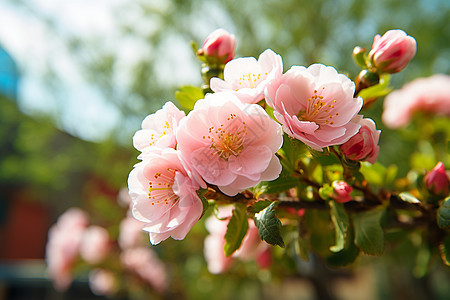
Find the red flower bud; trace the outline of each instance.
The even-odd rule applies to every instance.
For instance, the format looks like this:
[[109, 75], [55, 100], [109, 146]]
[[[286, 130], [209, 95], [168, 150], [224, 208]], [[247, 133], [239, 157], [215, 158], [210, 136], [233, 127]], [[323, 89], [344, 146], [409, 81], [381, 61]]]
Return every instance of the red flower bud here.
[[332, 187], [334, 188], [333, 192], [332, 197], [336, 202], [343, 203], [347, 202], [352, 200], [351, 193], [353, 189], [352, 188], [352, 187], [345, 182], [343, 181], [335, 181], [332, 183]]
[[417, 46], [415, 39], [413, 37], [409, 36], [402, 30], [391, 30], [386, 32], [383, 36], [377, 35], [375, 36], [372, 48], [369, 54], [369, 58], [374, 67], [383, 72], [390, 73], [396, 73], [402, 70], [416, 54]]
[[379, 148], [378, 143], [381, 131], [376, 129], [375, 123], [370, 119], [362, 119], [360, 122], [361, 127], [358, 133], [353, 136], [346, 142], [340, 146], [341, 153], [351, 160], [362, 161], [364, 160], [374, 164], [377, 158], [379, 152]]
[[199, 54], [202, 54], [206, 56], [208, 60], [217, 63], [221, 63], [225, 64], [234, 58], [234, 52], [236, 44], [235, 36], [229, 33], [223, 29], [218, 29], [209, 34], [204, 43], [202, 49], [199, 50]]
[[431, 171], [427, 172], [424, 178], [424, 182], [427, 189], [432, 193], [436, 195], [440, 195], [445, 196], [449, 193], [449, 189], [450, 181], [445, 169], [445, 167], [442, 162], [438, 162], [438, 163]]

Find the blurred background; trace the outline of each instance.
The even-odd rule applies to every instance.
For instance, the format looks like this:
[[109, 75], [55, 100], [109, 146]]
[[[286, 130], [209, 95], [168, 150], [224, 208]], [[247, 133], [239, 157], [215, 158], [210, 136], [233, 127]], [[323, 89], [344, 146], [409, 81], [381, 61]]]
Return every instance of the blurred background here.
[[[319, 62], [332, 66], [354, 79], [360, 69], [352, 62], [351, 52], [356, 45], [370, 49], [375, 34], [382, 34], [390, 29], [402, 29], [417, 40], [418, 48], [417, 55], [405, 70], [392, 78], [392, 86], [397, 89], [412, 79], [437, 73], [450, 74], [450, 2], [445, 0], [374, 1], [366, 0], [250, 0], [246, 1], [220, 0], [0, 0], [0, 299], [96, 299], [83, 280], [77, 280], [66, 293], [55, 291], [46, 275], [44, 261], [47, 232], [59, 215], [72, 206], [81, 207], [89, 212], [94, 222], [111, 227], [125, 214], [117, 202], [120, 190], [126, 187], [126, 179], [139, 153], [132, 147], [132, 137], [145, 116], [160, 108], [167, 101], [175, 101], [174, 93], [179, 85], [201, 85], [200, 63], [193, 53], [189, 42], [194, 41], [201, 45], [208, 34], [219, 27], [237, 35], [237, 56], [257, 56], [268, 47], [282, 55], [285, 71], [293, 65], [308, 65]], [[287, 265], [273, 266], [271, 270], [256, 272], [253, 265], [237, 267], [227, 275], [210, 275], [201, 251], [206, 230], [200, 221], [184, 241], [167, 240], [154, 248], [168, 267], [174, 289], [171, 299], [209, 299], [218, 292], [218, 299], [314, 299], [314, 287], [293, 272], [286, 273]], [[437, 269], [430, 286], [419, 289], [423, 282], [412, 275], [407, 267], [391, 268], [393, 258], [376, 258], [386, 263], [373, 267], [363, 259], [355, 275], [341, 276], [335, 292], [340, 299], [425, 299], [424, 289], [433, 289], [436, 299], [449, 299], [448, 272]], [[379, 161], [386, 165], [398, 163], [400, 173], [406, 171], [409, 162], [400, 161], [402, 145], [390, 147], [396, 151], [380, 152]], [[382, 103], [378, 103], [367, 114], [377, 120]], [[396, 285], [389, 282], [393, 277], [398, 279]], [[389, 133], [381, 123], [377, 127]]]

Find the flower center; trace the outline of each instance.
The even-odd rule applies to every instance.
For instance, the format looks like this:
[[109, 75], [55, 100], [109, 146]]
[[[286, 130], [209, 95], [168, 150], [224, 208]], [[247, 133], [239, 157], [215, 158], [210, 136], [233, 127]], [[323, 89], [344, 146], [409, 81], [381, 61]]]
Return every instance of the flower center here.
[[229, 157], [233, 155], [233, 156], [237, 157], [241, 153], [244, 148], [244, 143], [245, 137], [247, 133], [247, 128], [244, 121], [240, 120], [235, 114], [231, 114], [227, 119], [228, 122], [225, 127], [222, 123], [219, 127], [211, 126], [208, 131], [209, 135], [203, 137], [203, 138], [211, 141], [210, 149], [214, 150], [209, 154], [211, 155], [217, 154], [222, 160], [228, 161]]
[[154, 179], [155, 180], [149, 181], [149, 190], [148, 197], [151, 201], [151, 205], [161, 204], [172, 205], [180, 198], [174, 193], [172, 188], [173, 186], [176, 170], [168, 168], [163, 172], [157, 172], [153, 175]]
[[[307, 100], [306, 111], [300, 111], [298, 114], [298, 119], [306, 121], [314, 122], [319, 125], [334, 125], [333, 118], [340, 114], [334, 111], [335, 104], [337, 103], [337, 100], [333, 100], [329, 101], [322, 96], [317, 94], [318, 90], [314, 90], [314, 94]], [[321, 88], [325, 90], [325, 87]]]
[[171, 133], [169, 134], [173, 133], [173, 130], [172, 130], [170, 125], [168, 121], [165, 121], [165, 125], [163, 126], [163, 130], [160, 136], [158, 137], [154, 136], [156, 135], [152, 133], [150, 137], [150, 141], [149, 145], [152, 146], [162, 137], [165, 135]]
[[[239, 86], [253, 88], [255, 88], [259, 83], [262, 79], [261, 78], [262, 74], [260, 73], [257, 74], [253, 73], [243, 74], [239, 79]], [[268, 74], [267, 72], [263, 74], [266, 75], [262, 78], [264, 79]]]

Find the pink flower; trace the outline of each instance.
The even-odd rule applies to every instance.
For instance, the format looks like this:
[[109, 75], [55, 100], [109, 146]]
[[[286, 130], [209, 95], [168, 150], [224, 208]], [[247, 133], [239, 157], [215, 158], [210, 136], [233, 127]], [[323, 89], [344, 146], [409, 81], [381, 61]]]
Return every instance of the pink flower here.
[[115, 294], [118, 289], [118, 284], [117, 280], [112, 272], [108, 270], [102, 269], [95, 269], [89, 272], [89, 286], [92, 292], [96, 295], [104, 296], [103, 295], [109, 296]]
[[449, 192], [450, 180], [446, 172], [444, 164], [442, 162], [438, 162], [438, 163], [431, 171], [427, 172], [424, 178], [424, 182], [428, 190], [432, 193], [436, 195], [440, 195], [444, 196], [448, 195]]
[[381, 131], [380, 130], [376, 130], [376, 126], [374, 121], [370, 119], [362, 119], [360, 122], [361, 127], [359, 130], [359, 132], [352, 137], [346, 142], [340, 146], [341, 153], [345, 155], [348, 159], [359, 161], [365, 160], [373, 164], [375, 163], [379, 152], [379, 148], [378, 143]]
[[369, 57], [374, 67], [383, 72], [390, 73], [395, 73], [402, 70], [416, 54], [417, 46], [415, 39], [413, 37], [409, 36], [402, 30], [388, 30], [383, 36], [377, 35], [375, 36], [372, 48], [369, 53]]
[[138, 220], [146, 223], [143, 229], [149, 232], [151, 244], [157, 244], [171, 236], [175, 239], [180, 240], [184, 238], [193, 225], [197, 222], [201, 215], [203, 208], [202, 203], [196, 192], [199, 188], [198, 183], [189, 176], [180, 159], [178, 151], [168, 148], [163, 150], [150, 152], [143, 156], [143, 161], [135, 165], [134, 169], [130, 172], [128, 180], [129, 192], [133, 202], [132, 207], [133, 216]]
[[352, 187], [345, 182], [343, 181], [335, 181], [331, 184], [334, 189], [332, 197], [336, 202], [343, 203], [347, 202], [352, 200], [351, 193], [353, 189], [352, 188]]
[[270, 252], [268, 258], [267, 255], [268, 245], [262, 242], [259, 236], [258, 230], [255, 225], [252, 219], [249, 219], [249, 228], [245, 236], [239, 249], [229, 257], [225, 257], [224, 247], [225, 243], [224, 237], [226, 233], [229, 220], [232, 214], [232, 206], [220, 206], [218, 218], [228, 218], [228, 220], [219, 220], [216, 216], [212, 216], [207, 219], [205, 224], [209, 234], [205, 239], [204, 244], [204, 253], [209, 272], [213, 274], [218, 274], [226, 272], [231, 265], [234, 257], [244, 261], [256, 260], [262, 267], [266, 268], [270, 263]]
[[256, 103], [264, 98], [264, 90], [267, 84], [272, 80], [282, 75], [283, 68], [281, 56], [269, 49], [268, 49], [259, 56], [258, 62], [255, 58], [251, 57], [238, 58], [231, 61], [225, 65], [224, 74], [224, 80], [217, 78], [212, 78], [210, 84], [211, 89], [215, 92], [229, 92], [235, 94], [243, 103]]
[[165, 266], [157, 256], [154, 251], [147, 247], [139, 247], [137, 248], [133, 248], [127, 249], [121, 253], [120, 259], [123, 265], [128, 269], [136, 273], [140, 277], [147, 282], [152, 285], [155, 290], [162, 292], [166, 289], [168, 285], [168, 281], [167, 274]]
[[233, 195], [255, 185], [261, 181], [273, 180], [277, 178], [281, 171], [281, 165], [275, 153], [282, 145], [282, 129], [274, 120], [269, 117], [262, 107], [256, 104], [245, 104], [232, 94], [223, 92], [210, 94], [204, 99], [197, 101], [193, 110], [181, 121], [177, 132], [178, 148], [185, 162], [208, 183], [216, 185], [227, 195]]
[[224, 64], [228, 62], [234, 58], [234, 52], [236, 45], [235, 35], [229, 33], [223, 29], [217, 29], [208, 35], [203, 45], [202, 49], [199, 50], [199, 55], [205, 55], [207, 60], [213, 63], [220, 64]]
[[300, 140], [312, 148], [321, 151], [323, 147], [343, 144], [359, 131], [359, 121], [361, 117], [357, 115], [362, 106], [362, 99], [353, 97], [356, 85], [346, 76], [338, 73], [333, 67], [328, 67], [321, 64], [314, 64], [307, 68], [300, 66], [294, 66], [278, 79], [270, 82], [267, 87], [265, 94], [268, 105], [275, 109], [274, 116], [283, 126], [283, 130], [290, 136]]
[[176, 128], [180, 120], [185, 117], [185, 113], [181, 111], [171, 102], [167, 102], [163, 107], [163, 108], [154, 113], [147, 116], [142, 123], [142, 129], [136, 132], [133, 138], [133, 144], [136, 149], [142, 151], [150, 147], [163, 148], [171, 147], [174, 148], [176, 144], [175, 133]]
[[418, 112], [429, 113], [439, 115], [450, 116], [450, 75], [437, 74], [430, 77], [416, 79], [405, 85], [400, 89], [389, 94], [384, 101], [384, 110], [382, 116], [383, 121], [389, 128], [397, 128], [405, 126], [409, 123], [414, 113]]
[[120, 230], [118, 239], [118, 243], [121, 249], [125, 249], [143, 245], [142, 240], [143, 242], [143, 232], [144, 234], [143, 228], [146, 223], [139, 221], [132, 217], [127, 217], [121, 221], [120, 226]]
[[78, 256], [80, 246], [83, 234], [89, 222], [89, 218], [85, 212], [77, 208], [71, 208], [58, 218], [57, 223], [50, 228], [48, 235], [48, 241], [46, 247], [46, 262], [47, 264], [49, 277], [54, 281], [55, 288], [61, 291], [67, 289], [70, 285], [72, 281], [71, 271]]
[[80, 254], [83, 259], [87, 262], [91, 264], [96, 264], [101, 262], [107, 255], [111, 249], [111, 243], [108, 232], [105, 228], [95, 225], [91, 225], [84, 231], [82, 239], [80, 246]]

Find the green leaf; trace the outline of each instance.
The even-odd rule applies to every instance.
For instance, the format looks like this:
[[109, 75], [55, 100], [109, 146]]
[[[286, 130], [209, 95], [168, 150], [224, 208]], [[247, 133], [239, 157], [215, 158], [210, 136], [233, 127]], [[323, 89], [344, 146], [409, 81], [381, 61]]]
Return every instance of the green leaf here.
[[440, 207], [437, 211], [437, 222], [439, 227], [445, 229], [450, 229], [450, 197], [447, 197], [441, 205]]
[[318, 254], [323, 257], [327, 257], [332, 253], [329, 248], [333, 245], [334, 241], [334, 233], [331, 229], [331, 223], [329, 211], [324, 210], [320, 210], [310, 209], [311, 210], [306, 210], [304, 216], [309, 233], [310, 244], [313, 250]]
[[329, 201], [331, 218], [335, 229], [335, 244], [329, 249], [334, 252], [338, 252], [344, 249], [345, 243], [349, 222], [348, 216], [344, 207], [343, 203], [338, 203], [334, 201]]
[[177, 92], [176, 90], [175, 96], [176, 100], [180, 103], [180, 105], [187, 109], [192, 110], [196, 101], [200, 99], [204, 98], [203, 90], [201, 88], [194, 86], [182, 86]]
[[289, 176], [290, 177], [283, 176], [279, 176], [276, 180], [263, 182], [262, 183], [264, 187], [264, 193], [271, 194], [275, 194], [287, 191], [289, 189], [295, 187], [299, 184], [299, 179], [295, 177]]
[[278, 202], [272, 202], [269, 206], [258, 213], [254, 215], [254, 220], [255, 224], [258, 229], [260, 238], [268, 243], [272, 245], [278, 245], [284, 248], [285, 246], [284, 242], [281, 236], [281, 222], [275, 215], [275, 208], [278, 204]]
[[334, 266], [346, 266], [354, 262], [359, 255], [360, 250], [354, 243], [354, 230], [350, 222], [349, 224], [348, 233], [346, 239], [345, 248], [338, 252], [331, 255], [326, 258], [327, 263]]
[[380, 224], [380, 221], [383, 211], [375, 209], [370, 211], [365, 212], [356, 214], [352, 216], [354, 226], [355, 230], [355, 244], [365, 253], [371, 255], [381, 255], [384, 250], [384, 233], [382, 228]]
[[439, 249], [441, 257], [445, 265], [450, 266], [450, 235], [448, 235], [442, 242], [439, 246]]
[[247, 208], [247, 211], [251, 213], [258, 213], [262, 210], [269, 206], [271, 203], [272, 205], [272, 201], [268, 200], [262, 200], [257, 202], [256, 202], [252, 205]]
[[246, 212], [246, 206], [237, 202], [233, 211], [232, 216], [228, 224], [227, 229], [225, 236], [225, 243], [224, 248], [225, 256], [227, 257], [234, 253], [240, 247], [241, 243], [247, 232], [248, 228], [248, 222]]
[[305, 144], [302, 143], [298, 140], [294, 139], [290, 137], [285, 133], [283, 136], [283, 145], [279, 152], [281, 159], [281, 163], [283, 167], [283, 171], [285, 170], [288, 175], [292, 174], [296, 168], [296, 164], [298, 159], [303, 156], [306, 150]]
[[205, 213], [209, 206], [208, 200], [204, 196], [205, 192], [206, 194], [207, 189], [199, 188], [196, 192], [202, 202], [203, 208], [203, 210], [200, 218], [203, 217], [204, 213]]
[[419, 203], [420, 203], [420, 200], [419, 200], [411, 194], [407, 192], [403, 192], [399, 194], [398, 197], [405, 202], [414, 204]]
[[337, 156], [330, 152], [326, 148], [322, 151], [315, 150], [310, 148], [309, 151], [315, 160], [317, 161], [323, 166], [331, 165], [336, 164], [340, 164], [340, 162]]
[[358, 96], [362, 97], [364, 100], [373, 98], [377, 98], [382, 97], [386, 95], [391, 92], [392, 88], [389, 88], [390, 76], [389, 74], [385, 74], [380, 77], [380, 79], [379, 83], [375, 85], [368, 88], [364, 89], [359, 92]]
[[296, 243], [294, 244], [296, 253], [299, 257], [306, 261], [309, 261], [310, 246], [308, 240], [299, 235], [296, 240]]

